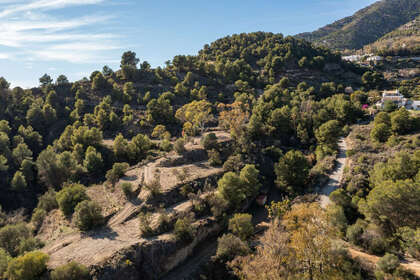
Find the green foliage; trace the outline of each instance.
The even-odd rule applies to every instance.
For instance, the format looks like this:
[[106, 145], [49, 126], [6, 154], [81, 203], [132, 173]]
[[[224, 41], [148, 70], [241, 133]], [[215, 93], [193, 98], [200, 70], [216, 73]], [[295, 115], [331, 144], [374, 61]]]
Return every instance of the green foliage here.
[[37, 207], [38, 209], [42, 209], [46, 211], [46, 212], [50, 212], [51, 210], [59, 208], [58, 207], [58, 205], [56, 197], [56, 193], [53, 189], [49, 189], [48, 191], [41, 196], [40, 195]]
[[20, 250], [19, 245], [20, 247], [21, 242], [29, 238], [30, 238], [30, 232], [28, 228], [27, 228], [25, 224], [18, 224], [14, 225], [7, 225], [0, 229], [0, 247], [4, 249], [13, 257], [15, 257], [20, 254]]
[[54, 271], [51, 272], [51, 279], [54, 280], [87, 280], [91, 279], [90, 277], [88, 268], [84, 266], [73, 261], [69, 263], [68, 264], [57, 267]]
[[291, 203], [289, 199], [284, 199], [284, 200], [276, 202], [274, 201], [271, 202], [270, 206], [265, 206], [268, 212], [268, 217], [271, 219], [281, 219], [284, 214], [288, 211], [290, 210], [291, 204]]
[[38, 279], [47, 269], [47, 262], [49, 258], [48, 255], [44, 254], [45, 253], [34, 251], [36, 252], [30, 252], [24, 255], [11, 260], [9, 263], [8, 268], [6, 274], [9, 280], [31, 280]]
[[115, 185], [121, 177], [123, 177], [126, 171], [129, 167], [129, 164], [127, 163], [114, 163], [114, 164], [111, 170], [109, 170], [106, 174], [106, 179], [113, 185]]
[[186, 151], [185, 146], [185, 140], [182, 138], [180, 138], [176, 140], [174, 146], [175, 151], [179, 154], [183, 154]]
[[180, 218], [175, 222], [174, 229], [174, 233], [177, 239], [183, 241], [183, 242], [187, 242], [192, 240], [194, 236], [194, 229], [192, 225], [192, 219], [188, 217], [183, 217], [185, 218]]
[[89, 198], [86, 193], [86, 189], [83, 185], [79, 184], [73, 184], [65, 187], [60, 191], [58, 192], [56, 196], [59, 207], [63, 213], [64, 215], [68, 216], [72, 215], [75, 209], [76, 205], [85, 200], [88, 200]]
[[131, 183], [125, 182], [126, 183], [121, 184], [121, 188], [126, 197], [126, 198], [130, 199], [133, 194], [133, 188]]
[[380, 259], [379, 260], [376, 265], [379, 270], [384, 272], [387, 273], [391, 273], [395, 271], [400, 264], [398, 257], [392, 254], [387, 253], [385, 256]]
[[36, 208], [33, 213], [31, 218], [31, 222], [33, 225], [35, 230], [37, 231], [41, 226], [47, 214], [47, 212], [43, 209]]
[[218, 142], [217, 141], [217, 136], [213, 133], [208, 133], [210, 134], [207, 134], [201, 139], [201, 143], [206, 150], [210, 150], [218, 148], [217, 147]]
[[393, 112], [391, 115], [391, 128], [394, 133], [397, 134], [401, 135], [411, 131], [412, 129], [412, 121], [409, 112], [403, 107], [402, 107], [397, 111]]
[[0, 248], [0, 277], [2, 277], [7, 270], [8, 264], [11, 258], [7, 252], [4, 249]]
[[96, 202], [92, 201], [85, 200], [79, 203], [78, 203], [74, 210], [73, 219], [77, 227], [82, 231], [88, 231], [103, 225], [104, 221], [104, 217], [103, 217], [101, 208]]
[[235, 235], [229, 233], [225, 234], [218, 238], [218, 242], [216, 254], [216, 258], [225, 262], [230, 261], [237, 256], [244, 256], [248, 254], [250, 250], [247, 244]]
[[383, 123], [378, 123], [380, 124], [375, 124], [374, 128], [372, 130], [370, 135], [373, 140], [378, 142], [382, 143], [386, 142], [391, 135], [391, 131], [390, 126], [387, 125]]
[[241, 171], [240, 175], [233, 172], [229, 172], [225, 173], [223, 177], [218, 181], [218, 191], [221, 196], [226, 200], [235, 208], [239, 207], [242, 202], [246, 199], [255, 195], [258, 191], [261, 185], [258, 181], [259, 171], [252, 165], [246, 165]]
[[11, 182], [11, 186], [12, 190], [20, 192], [25, 190], [27, 188], [27, 184], [26, 180], [21, 171], [17, 171], [14, 175], [14, 176]]
[[229, 221], [229, 229], [233, 234], [237, 236], [242, 240], [244, 241], [248, 239], [254, 232], [254, 227], [252, 223], [252, 215], [248, 214], [235, 214]]
[[209, 162], [211, 166], [220, 166], [222, 163], [222, 161], [220, 157], [220, 152], [215, 149], [211, 149], [213, 150], [208, 151]]
[[277, 176], [276, 181], [276, 185], [280, 188], [290, 193], [298, 193], [302, 192], [309, 173], [309, 168], [310, 166], [306, 158], [302, 152], [293, 150], [286, 153], [275, 166], [275, 173]]
[[97, 152], [95, 148], [91, 146], [89, 146], [86, 151], [85, 158], [83, 164], [89, 173], [93, 174], [97, 174], [101, 172], [104, 164], [103, 161], [102, 156], [100, 152]]

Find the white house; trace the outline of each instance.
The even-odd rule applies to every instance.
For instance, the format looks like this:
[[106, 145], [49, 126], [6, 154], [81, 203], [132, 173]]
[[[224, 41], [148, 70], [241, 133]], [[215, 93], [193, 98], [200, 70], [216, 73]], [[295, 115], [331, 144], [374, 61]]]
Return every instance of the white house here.
[[392, 102], [399, 107], [406, 106], [408, 101], [408, 99], [403, 96], [399, 91], [398, 89], [394, 90], [386, 90], [382, 92], [382, 97], [381, 101], [376, 104], [378, 108], [384, 108], [385, 102]]

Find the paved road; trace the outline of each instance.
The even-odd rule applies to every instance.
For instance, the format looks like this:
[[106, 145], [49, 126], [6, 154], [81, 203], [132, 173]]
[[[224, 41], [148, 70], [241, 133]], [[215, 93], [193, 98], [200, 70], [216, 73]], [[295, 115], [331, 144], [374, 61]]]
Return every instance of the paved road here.
[[326, 185], [325, 185], [315, 192], [320, 194], [320, 205], [324, 208], [331, 202], [329, 198], [329, 194], [335, 190], [340, 187], [340, 183], [342, 179], [344, 171], [346, 159], [347, 144], [344, 138], [341, 138], [338, 143], [339, 149], [339, 153], [337, 157], [337, 161], [335, 169], [333, 173], [329, 176], [329, 180]]

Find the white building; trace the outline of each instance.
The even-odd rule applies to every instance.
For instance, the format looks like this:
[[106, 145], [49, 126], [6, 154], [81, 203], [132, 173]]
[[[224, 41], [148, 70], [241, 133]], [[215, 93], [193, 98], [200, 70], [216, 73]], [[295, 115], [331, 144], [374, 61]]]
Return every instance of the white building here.
[[408, 99], [403, 96], [399, 91], [398, 89], [394, 90], [386, 90], [382, 92], [382, 97], [381, 101], [376, 104], [378, 108], [382, 108], [383, 109], [386, 102], [392, 102], [398, 107], [406, 106], [408, 101]]

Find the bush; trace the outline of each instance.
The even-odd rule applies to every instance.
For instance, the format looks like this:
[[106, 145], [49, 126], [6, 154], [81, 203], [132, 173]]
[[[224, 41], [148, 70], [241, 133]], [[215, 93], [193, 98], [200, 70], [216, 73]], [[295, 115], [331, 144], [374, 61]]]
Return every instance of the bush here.
[[39, 249], [43, 247], [44, 245], [44, 243], [38, 239], [33, 237], [29, 237], [29, 238], [21, 240], [21, 241], [18, 248], [19, 248], [19, 255]]
[[153, 236], [154, 234], [154, 232], [151, 226], [152, 219], [152, 215], [148, 212], [141, 212], [138, 217], [139, 217], [139, 226], [142, 236], [147, 237]]
[[209, 163], [211, 166], [220, 166], [222, 163], [222, 161], [220, 157], [220, 152], [214, 149], [208, 151]]
[[177, 239], [186, 242], [191, 241], [193, 238], [193, 234], [192, 219], [188, 217], [183, 217], [185, 218], [179, 218], [176, 222], [174, 226], [174, 233]]
[[88, 231], [100, 226], [104, 223], [104, 218], [101, 212], [102, 212], [100, 206], [95, 202], [86, 200], [81, 202], [76, 206], [75, 211], [73, 218], [77, 227], [82, 231]]
[[161, 141], [159, 145], [160, 149], [164, 151], [168, 152], [172, 150], [172, 145], [170, 141], [166, 139], [165, 139]]
[[398, 257], [392, 254], [387, 253], [387, 254], [378, 261], [376, 265], [378, 269], [379, 270], [386, 273], [391, 273], [391, 274], [399, 267], [400, 263]]
[[390, 127], [385, 124], [381, 123], [376, 125], [375, 125], [371, 132], [371, 138], [375, 141], [382, 143], [386, 142], [390, 136], [391, 135], [391, 131]]
[[74, 207], [75, 209], [76, 205], [85, 200], [88, 200], [89, 198], [86, 193], [86, 188], [82, 185], [78, 184], [74, 184], [66, 187], [59, 192], [57, 194], [57, 199], [59, 207], [63, 213], [64, 215], [69, 216], [74, 212]]
[[222, 237], [218, 238], [218, 243], [217, 247], [216, 258], [221, 260], [223, 262], [227, 262], [232, 260], [237, 256], [243, 256], [247, 255], [250, 251], [248, 245], [239, 238], [234, 235], [229, 233], [230, 234], [224, 234]]
[[210, 133], [201, 138], [201, 144], [203, 145], [204, 149], [209, 150], [216, 149], [217, 147], [218, 142], [216, 141], [218, 140], [216, 135], [214, 133]]
[[229, 220], [229, 229], [233, 234], [237, 236], [242, 240], [247, 240], [254, 232], [254, 227], [252, 223], [252, 215], [248, 214], [235, 214], [234, 217]]
[[158, 177], [153, 180], [153, 181], [148, 184], [144, 185], [144, 187], [150, 191], [150, 194], [153, 198], [161, 193], [161, 186], [159, 177]]
[[126, 171], [129, 167], [129, 164], [124, 162], [125, 163], [114, 163], [114, 164], [111, 170], [109, 170], [106, 174], [106, 179], [114, 186], [117, 181], [122, 177], [123, 177]]
[[175, 151], [179, 154], [183, 154], [185, 151], [185, 140], [182, 138], [180, 138], [176, 140], [174, 146]]
[[352, 225], [347, 228], [346, 237], [350, 243], [354, 244], [355, 245], [360, 245], [361, 243], [361, 238], [365, 228], [367, 227], [367, 223], [365, 221], [358, 219], [355, 224]]
[[31, 221], [34, 227], [35, 231], [38, 231], [42, 224], [47, 214], [47, 212], [43, 209], [36, 208], [33, 213], [32, 216]]
[[121, 185], [121, 189], [127, 198], [130, 198], [132, 196], [133, 192], [133, 188], [131, 183], [126, 182], [122, 184]]
[[51, 279], [54, 280], [88, 280], [90, 279], [89, 270], [84, 266], [75, 262], [71, 262], [66, 265], [61, 266], [56, 268], [51, 274]]
[[6, 251], [4, 249], [0, 248], [0, 280], [2, 276], [6, 272], [8, 265], [9, 262], [11, 258], [10, 257]]
[[59, 208], [58, 207], [58, 205], [56, 197], [56, 193], [53, 189], [49, 189], [48, 191], [41, 196], [40, 196], [37, 207], [38, 209], [42, 209], [46, 211], [46, 212], [50, 212], [51, 210]]
[[30, 238], [30, 232], [28, 228], [27, 228], [25, 224], [19, 224], [15, 225], [8, 225], [0, 229], [0, 247], [6, 250], [12, 257], [16, 257], [20, 253], [19, 247], [20, 243], [24, 240]]
[[8, 268], [6, 273], [6, 277], [10, 280], [31, 280], [38, 279], [47, 269], [47, 263], [49, 256], [41, 252], [35, 251], [36, 252], [31, 252], [24, 255], [11, 260], [9, 263]]

